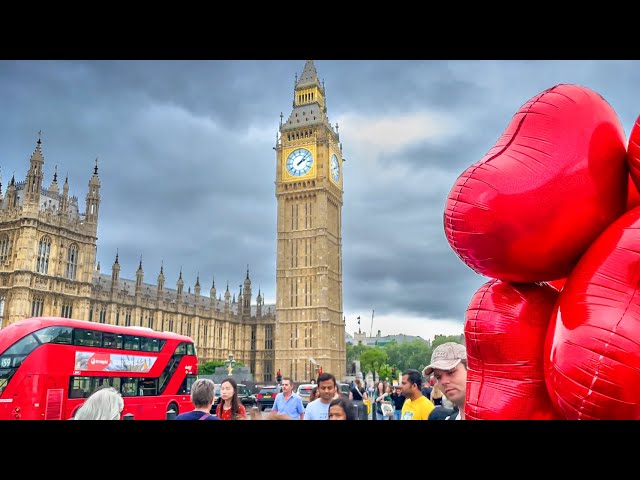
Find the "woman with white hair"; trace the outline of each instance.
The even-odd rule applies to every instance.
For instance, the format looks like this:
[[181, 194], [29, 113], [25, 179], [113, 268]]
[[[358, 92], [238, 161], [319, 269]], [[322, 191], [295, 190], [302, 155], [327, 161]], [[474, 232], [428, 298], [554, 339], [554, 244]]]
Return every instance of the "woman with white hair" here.
[[120, 420], [124, 405], [123, 399], [119, 392], [114, 387], [104, 387], [95, 391], [76, 412], [74, 419], [77, 420]]

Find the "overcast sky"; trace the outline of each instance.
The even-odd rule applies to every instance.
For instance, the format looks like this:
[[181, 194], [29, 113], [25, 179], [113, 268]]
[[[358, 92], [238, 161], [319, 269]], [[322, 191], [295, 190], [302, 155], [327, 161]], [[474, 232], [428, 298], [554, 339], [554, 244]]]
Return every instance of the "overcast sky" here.
[[[248, 264], [255, 298], [259, 287], [267, 303], [274, 304], [276, 248], [275, 145], [281, 111], [286, 118], [291, 113], [295, 75], [299, 76], [306, 60], [294, 61], [135, 61], [0, 61], [0, 163], [3, 195], [12, 176], [23, 181], [41, 129], [45, 188], [50, 185], [56, 164], [60, 187], [68, 174], [71, 195], [76, 195], [83, 213], [88, 183], [98, 156], [101, 197], [97, 257], [103, 273], [110, 273], [117, 249], [123, 278], [134, 279], [141, 255], [145, 282], [155, 284], [163, 261], [167, 287], [174, 288], [181, 268], [186, 290], [195, 284], [197, 274], [207, 296], [213, 280], [220, 294], [227, 286], [237, 295]], [[445, 239], [442, 220], [446, 196], [458, 176], [490, 149], [521, 105], [538, 93], [559, 83], [577, 83], [599, 92], [615, 109], [628, 136], [640, 110], [640, 63], [636, 61], [382, 61], [315, 60], [318, 75], [325, 83], [329, 121], [338, 125], [344, 153], [343, 257], [344, 313], [349, 334], [358, 330], [357, 316], [363, 330], [373, 333], [419, 335], [425, 338], [462, 333], [464, 314], [473, 294], [487, 280], [462, 263]]]

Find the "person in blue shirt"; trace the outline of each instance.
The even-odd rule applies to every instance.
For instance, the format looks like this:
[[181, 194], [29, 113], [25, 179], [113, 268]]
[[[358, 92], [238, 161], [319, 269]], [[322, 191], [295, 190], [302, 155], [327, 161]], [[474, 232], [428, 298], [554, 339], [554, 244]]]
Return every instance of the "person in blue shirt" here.
[[295, 420], [304, 419], [305, 410], [303, 406], [302, 399], [297, 393], [293, 392], [293, 380], [289, 377], [284, 377], [281, 384], [282, 388], [282, 392], [278, 393], [276, 397], [271, 411], [275, 414], [285, 414]]
[[336, 380], [334, 375], [323, 371], [317, 378], [318, 392], [319, 397], [312, 402], [308, 403], [305, 411], [304, 420], [327, 420], [329, 417], [329, 407], [331, 402], [334, 398], [336, 393]]

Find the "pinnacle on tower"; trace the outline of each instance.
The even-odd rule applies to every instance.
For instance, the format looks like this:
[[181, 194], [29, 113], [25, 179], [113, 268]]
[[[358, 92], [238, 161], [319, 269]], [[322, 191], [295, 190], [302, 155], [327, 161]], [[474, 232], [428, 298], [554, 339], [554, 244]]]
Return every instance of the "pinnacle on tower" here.
[[307, 60], [306, 62], [299, 80], [296, 82], [298, 87], [307, 86], [311, 86], [315, 85], [320, 86], [320, 83], [318, 78], [317, 73], [313, 60]]

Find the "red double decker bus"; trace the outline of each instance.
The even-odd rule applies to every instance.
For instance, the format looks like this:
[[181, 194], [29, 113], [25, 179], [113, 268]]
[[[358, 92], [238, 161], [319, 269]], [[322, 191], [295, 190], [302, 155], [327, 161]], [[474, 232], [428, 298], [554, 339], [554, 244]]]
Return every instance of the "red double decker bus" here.
[[37, 317], [16, 322], [0, 330], [0, 419], [47, 420], [71, 418], [89, 395], [99, 387], [106, 384], [114, 387], [122, 394], [124, 401], [123, 416], [131, 412], [136, 420], [165, 420], [167, 411], [173, 410], [177, 413], [194, 409], [190, 399], [191, 386], [197, 377], [197, 352], [191, 337], [168, 332], [159, 332], [143, 327], [126, 327], [65, 318]]

